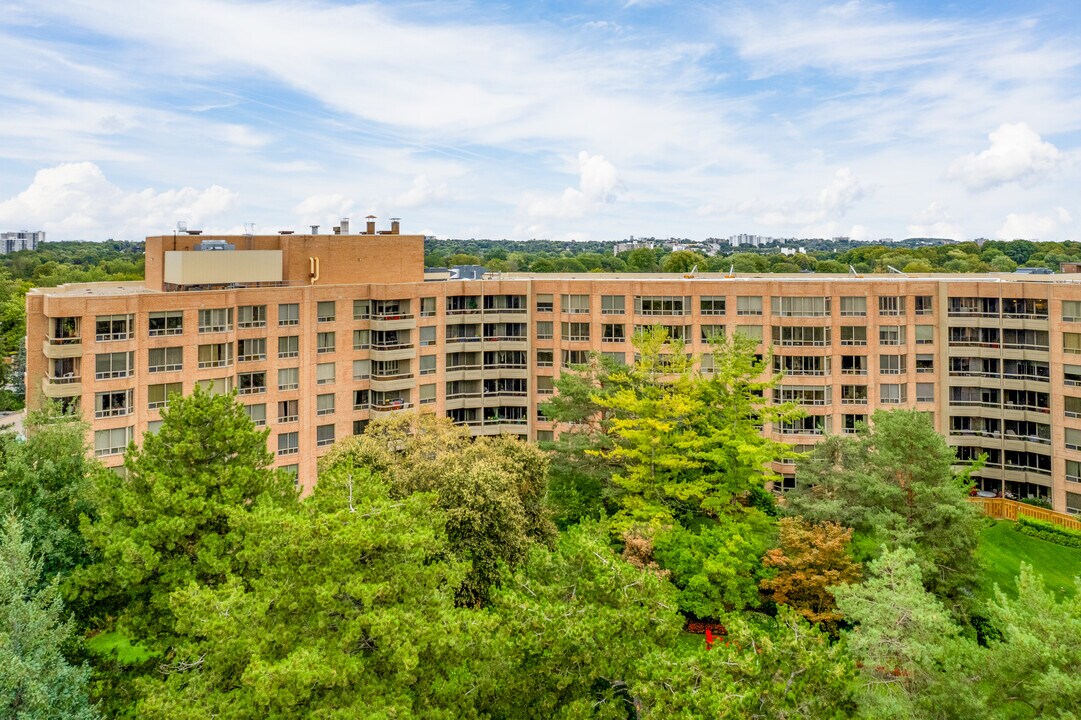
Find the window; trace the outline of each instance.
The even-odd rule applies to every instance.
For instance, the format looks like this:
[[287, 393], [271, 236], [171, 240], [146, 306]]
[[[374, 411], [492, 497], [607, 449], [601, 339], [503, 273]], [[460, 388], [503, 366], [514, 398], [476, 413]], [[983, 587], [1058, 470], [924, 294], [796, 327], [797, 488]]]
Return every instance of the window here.
[[601, 324], [601, 342], [625, 342], [626, 338], [625, 331], [625, 325], [621, 324], [606, 324]]
[[934, 383], [916, 383], [916, 402], [934, 402]]
[[316, 365], [317, 385], [331, 384], [335, 382], [336, 366], [332, 361], [328, 363], [320, 363]]
[[808, 297], [798, 296], [796, 297], [772, 297], [771, 302], [772, 314], [783, 317], [822, 317], [830, 315], [831, 299], [827, 297]]
[[333, 322], [336, 318], [336, 301], [319, 301], [317, 304], [317, 322], [323, 323], [326, 322]]
[[763, 312], [762, 296], [737, 296], [737, 315], [742, 316], [761, 316]]
[[335, 410], [335, 394], [331, 393], [317, 395], [317, 408], [316, 415], [319, 416], [334, 414]]
[[1065, 428], [1065, 448], [1071, 450], [1081, 450], [1081, 430], [1070, 428]]
[[148, 352], [149, 363], [148, 366], [148, 371], [152, 373], [159, 372], [177, 371], [182, 370], [183, 356], [183, 347], [167, 347], [165, 348], [151, 348]]
[[281, 456], [295, 454], [299, 453], [299, 436], [297, 432], [278, 433], [278, 446], [277, 455]]
[[195, 382], [199, 386], [211, 393], [217, 395], [230, 393], [232, 391], [233, 383], [232, 377], [224, 377], [220, 378], [213, 378]]
[[801, 326], [788, 327], [780, 326], [772, 326], [772, 339], [774, 344], [784, 346], [830, 346], [831, 329], [827, 327]]
[[726, 311], [726, 298], [717, 296], [705, 296], [700, 298], [700, 307], [701, 315], [706, 316], [724, 315]]
[[1066, 354], [1081, 354], [1081, 333], [1063, 333], [1063, 349]]
[[867, 330], [866, 326], [841, 326], [840, 331], [840, 344], [843, 346], [863, 346], [867, 344]]
[[934, 373], [934, 355], [930, 354], [917, 354], [916, 357], [915, 367], [916, 373]]
[[822, 435], [828, 428], [830, 424], [828, 416], [818, 416], [810, 415], [802, 418], [789, 421], [782, 421], [779, 427], [781, 434], [789, 434]]
[[681, 296], [636, 296], [634, 300], [636, 314], [649, 316], [666, 315], [673, 315], [680, 316], [690, 314], [691, 297]]
[[151, 312], [149, 315], [149, 336], [152, 337], [183, 334], [183, 311], [165, 311], [163, 312]]
[[265, 402], [260, 404], [248, 405], [244, 406], [246, 412], [253, 423], [256, 427], [261, 427], [266, 425], [266, 406]]
[[436, 402], [436, 385], [434, 384], [419, 385], [419, 404], [432, 404]]
[[552, 367], [554, 364], [554, 350], [543, 350], [539, 349], [537, 352], [537, 359], [536, 363], [538, 367]]
[[554, 394], [554, 378], [550, 376], [537, 376], [537, 395], [550, 395]]
[[554, 432], [550, 430], [538, 430], [536, 433], [537, 442], [552, 442], [554, 439]]
[[902, 374], [906, 372], [906, 356], [902, 355], [887, 355], [879, 355], [880, 363], [880, 374]]
[[299, 368], [282, 368], [278, 370], [278, 387], [279, 391], [294, 390], [299, 387]]
[[562, 365], [565, 367], [577, 365], [586, 365], [589, 361], [589, 355], [588, 351], [582, 350], [562, 350]]
[[435, 374], [437, 367], [437, 355], [424, 355], [419, 357], [419, 375], [426, 375]]
[[294, 422], [298, 420], [298, 410], [299, 400], [286, 400], [278, 402], [278, 422], [284, 423], [289, 422]]
[[905, 314], [905, 298], [902, 296], [884, 296], [878, 298], [879, 312], [879, 316], [901, 316]]
[[233, 308], [215, 308], [213, 309], [203, 309], [199, 310], [198, 321], [198, 331], [201, 333], [224, 332], [233, 330]]
[[358, 390], [355, 390], [353, 394], [354, 398], [354, 410], [360, 410], [367, 409], [370, 404], [370, 393], [368, 389], [362, 389]]
[[106, 430], [99, 430], [95, 432], [95, 456], [100, 457], [121, 454], [125, 451], [134, 434], [134, 427], [125, 427]]
[[437, 338], [437, 328], [434, 326], [424, 326], [419, 328], [419, 343], [421, 347], [432, 346], [436, 344]]
[[291, 326], [299, 324], [299, 304], [295, 303], [279, 304], [278, 309], [278, 322], [279, 326]]
[[129, 377], [134, 373], [134, 352], [120, 352], [116, 353], [104, 353], [95, 355], [95, 379], [99, 380]]
[[880, 402], [883, 404], [899, 404], [907, 402], [907, 384], [880, 384]]
[[701, 335], [701, 342], [707, 344], [716, 341], [723, 341], [725, 337], [725, 325], [715, 325], [707, 324], [700, 327]]
[[238, 307], [238, 328], [261, 328], [266, 327], [267, 321], [267, 305], [247, 305]]
[[371, 361], [367, 359], [361, 360], [353, 360], [353, 380], [362, 380], [370, 378], [371, 366]]
[[157, 433], [163, 425], [163, 420], [156, 420], [154, 421], [148, 421], [146, 433], [151, 434]]
[[934, 340], [934, 325], [917, 325], [915, 329], [915, 341], [917, 345], [926, 344], [933, 344]]
[[370, 330], [365, 329], [363, 330], [353, 330], [353, 350], [362, 350], [370, 348]]
[[840, 297], [840, 315], [843, 317], [859, 317], [866, 316], [867, 312], [867, 297]]
[[893, 346], [901, 345], [905, 344], [905, 326], [879, 326], [879, 341], [880, 345]]
[[602, 295], [601, 300], [602, 315], [607, 314], [625, 314], [625, 296], [621, 295]]
[[818, 406], [831, 404], [832, 387], [828, 386], [787, 386], [783, 385], [774, 389], [773, 398], [774, 403], [794, 403], [802, 405]]
[[238, 340], [237, 347], [238, 361], [253, 361], [266, 359], [266, 338], [251, 338]]
[[1069, 322], [1081, 322], [1081, 301], [1062, 301], [1062, 320]]
[[117, 315], [97, 316], [95, 326], [95, 337], [97, 342], [126, 340], [133, 334], [134, 316], [129, 314]]
[[857, 432], [861, 425], [867, 425], [867, 416], [864, 414], [844, 414], [842, 417], [842, 432], [848, 434], [853, 434]]
[[841, 390], [841, 402], [843, 405], [852, 404], [866, 404], [868, 400], [867, 386], [863, 385], [842, 385]]
[[803, 356], [773, 355], [773, 370], [776, 374], [782, 372], [788, 375], [798, 375], [821, 376], [829, 374], [831, 357], [825, 356]]
[[110, 392], [96, 393], [95, 400], [95, 418], [102, 418], [129, 415], [133, 412], [132, 404], [133, 396], [133, 390], [123, 390]]
[[552, 312], [554, 308], [553, 301], [553, 294], [538, 294], [536, 297], [536, 312]]
[[364, 299], [366, 300], [353, 300], [353, 320], [367, 320], [370, 316], [370, 300]]
[[448, 315], [476, 314], [481, 312], [480, 307], [480, 296], [472, 295], [470, 296], [448, 296], [446, 299], [446, 309]]
[[562, 340], [567, 341], [588, 341], [590, 336], [590, 327], [589, 323], [583, 322], [571, 322], [573, 323], [562, 322], [561, 327]]
[[147, 389], [148, 395], [148, 409], [167, 407], [170, 396], [174, 395], [181, 395], [183, 386], [179, 383], [155, 384], [149, 385]]
[[867, 356], [857, 355], [845, 355], [841, 357], [841, 375], [866, 375], [868, 371], [868, 360]]
[[589, 311], [589, 295], [578, 294], [572, 295], [561, 295], [561, 310], [564, 313], [577, 314], [587, 314]]
[[436, 298], [432, 297], [427, 297], [425, 298], [421, 298], [420, 303], [420, 317], [433, 317], [436, 313]]
[[735, 332], [748, 338], [758, 340], [760, 343], [763, 339], [763, 331], [761, 325], [738, 325]]
[[537, 327], [536, 334], [537, 339], [542, 340], [548, 340], [553, 338], [553, 321], [538, 321], [536, 327]]
[[918, 316], [931, 315], [933, 312], [933, 296], [917, 296], [914, 298], [915, 304], [915, 314]]
[[601, 357], [602, 357], [620, 364], [626, 364], [626, 354], [622, 352], [610, 352], [606, 351], [601, 353]]
[[260, 394], [266, 392], [266, 371], [242, 373], [237, 376], [237, 381], [238, 393], [242, 395], [251, 394]]
[[336, 344], [335, 335], [334, 332], [319, 332], [317, 335], [317, 354], [334, 353]]
[[216, 343], [214, 344], [198, 345], [198, 367], [201, 369], [229, 366], [232, 362], [232, 343]]
[[298, 357], [299, 353], [299, 336], [282, 336], [278, 338], [278, 358], [291, 358]]

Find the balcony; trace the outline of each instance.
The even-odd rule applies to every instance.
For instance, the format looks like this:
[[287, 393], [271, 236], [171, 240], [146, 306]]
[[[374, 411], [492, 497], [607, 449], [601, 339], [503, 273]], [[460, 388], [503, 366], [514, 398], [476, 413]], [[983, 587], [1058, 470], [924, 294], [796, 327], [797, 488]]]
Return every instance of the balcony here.
[[81, 381], [81, 376], [71, 376], [69, 377], [54, 378], [44, 377], [42, 387], [43, 393], [46, 397], [55, 398], [81, 396], [83, 392]]
[[43, 353], [47, 359], [61, 359], [79, 357], [83, 354], [83, 350], [81, 342], [81, 337], [73, 338], [48, 338], [44, 340], [43, 347]]
[[395, 412], [412, 409], [414, 403], [402, 401], [390, 401], [392, 402], [376, 403], [374, 402], [369, 405], [372, 417], [386, 416]]

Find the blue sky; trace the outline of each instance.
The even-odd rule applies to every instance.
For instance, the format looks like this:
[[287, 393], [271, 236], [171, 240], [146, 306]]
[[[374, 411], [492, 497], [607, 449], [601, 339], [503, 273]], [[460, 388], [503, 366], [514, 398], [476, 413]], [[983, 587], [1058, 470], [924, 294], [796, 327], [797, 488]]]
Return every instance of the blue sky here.
[[97, 0], [0, 1], [0, 104], [0, 228], [47, 230], [54, 239], [134, 238], [171, 229], [179, 219], [210, 231], [234, 231], [253, 221], [262, 232], [332, 225], [340, 216], [402, 216], [404, 230], [453, 237], [617, 239], [646, 235], [701, 238], [747, 232], [784, 236], [848, 235], [863, 239], [914, 236], [1081, 239], [1081, 9], [1076, 2], [666, 2], [654, 1], [349, 3], [326, 0], [172, 0], [166, 4]]

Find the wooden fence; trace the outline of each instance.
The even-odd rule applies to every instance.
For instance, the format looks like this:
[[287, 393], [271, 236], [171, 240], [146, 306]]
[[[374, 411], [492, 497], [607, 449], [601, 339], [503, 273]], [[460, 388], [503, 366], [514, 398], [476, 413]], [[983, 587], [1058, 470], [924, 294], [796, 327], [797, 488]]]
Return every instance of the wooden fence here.
[[1004, 498], [985, 498], [971, 497], [970, 501], [979, 505], [985, 514], [993, 518], [1017, 521], [1019, 513], [1029, 517], [1049, 522], [1067, 528], [1075, 530], [1081, 530], [1081, 518]]

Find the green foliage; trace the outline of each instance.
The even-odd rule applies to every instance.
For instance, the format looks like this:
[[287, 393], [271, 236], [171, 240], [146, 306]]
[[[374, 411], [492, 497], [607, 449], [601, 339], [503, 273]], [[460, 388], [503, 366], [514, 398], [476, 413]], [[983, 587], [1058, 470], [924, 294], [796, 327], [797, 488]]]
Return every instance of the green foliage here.
[[544, 502], [548, 458], [535, 446], [510, 437], [472, 439], [466, 429], [431, 414], [415, 414], [371, 422], [363, 435], [343, 441], [324, 459], [322, 468], [348, 473], [367, 469], [381, 474], [389, 483], [393, 494], [403, 497], [415, 492], [434, 492], [444, 514], [449, 545], [459, 558], [470, 563], [470, 569], [458, 592], [461, 603], [483, 604], [492, 585], [499, 579], [501, 562], [514, 566], [523, 560], [531, 542], [549, 543], [556, 534]]
[[1081, 578], [1074, 578], [1075, 590], [1072, 597], [1059, 599], [1056, 593], [1045, 588], [1043, 581], [1028, 565], [1022, 565], [1017, 583], [1016, 598], [998, 589], [989, 609], [990, 619], [1001, 634], [1001, 641], [989, 646], [988, 659], [982, 667], [986, 678], [985, 687], [990, 690], [987, 707], [998, 709], [996, 716], [1006, 718], [1076, 718], [1081, 707], [1081, 675], [1076, 671], [1081, 665]]
[[92, 483], [106, 472], [96, 461], [88, 458], [87, 425], [73, 416], [60, 413], [53, 405], [28, 414], [25, 428], [27, 437], [24, 441], [11, 434], [0, 435], [0, 512], [17, 514], [21, 519], [25, 536], [42, 559], [44, 583], [58, 576], [63, 580], [76, 568], [90, 561], [90, 553], [79, 530], [81, 516], [93, 514], [88, 495]]
[[935, 596], [925, 590], [916, 553], [908, 547], [886, 551], [868, 566], [868, 579], [860, 585], [842, 585], [831, 589], [839, 609], [856, 627], [847, 634], [848, 646], [861, 668], [861, 715], [870, 718], [955, 718], [974, 717], [980, 714], [980, 704], [966, 673], [977, 664], [975, 644], [963, 639], [948, 610]]
[[790, 610], [783, 608], [776, 619], [755, 627], [737, 616], [725, 620], [729, 635], [716, 641], [713, 650], [679, 654], [658, 652], [644, 659], [647, 677], [634, 688], [640, 711], [637, 717], [650, 720], [663, 718], [740, 720], [759, 718], [840, 720], [853, 717], [855, 712], [856, 670], [843, 645], [831, 643], [828, 635], [814, 628]]
[[240, 539], [237, 564], [244, 572], [212, 585], [193, 582], [172, 595], [172, 606], [181, 638], [162, 679], [146, 678], [141, 684], [144, 697], [138, 708], [138, 717], [179, 719], [227, 716], [236, 718], [381, 717], [471, 717], [471, 688], [492, 682], [484, 664], [486, 639], [494, 628], [486, 618], [455, 609], [454, 590], [465, 576], [466, 566], [448, 557], [443, 518], [431, 495], [417, 494], [398, 499], [371, 472], [324, 472], [313, 496], [298, 508], [260, 503], [250, 512], [233, 510], [228, 521]]
[[703, 256], [693, 251], [681, 250], [668, 254], [661, 266], [662, 271], [668, 273], [687, 273], [696, 268], [701, 271], [705, 270], [707, 259]]
[[671, 572], [671, 580], [680, 590], [678, 601], [680, 611], [698, 618], [718, 619], [728, 611], [740, 610], [758, 603], [758, 586], [763, 570], [760, 558], [775, 541], [775, 531], [769, 517], [750, 511], [736, 518], [723, 516], [714, 522], [702, 522], [694, 530], [678, 526], [659, 532], [654, 538], [654, 556], [662, 567]]
[[788, 446], [762, 437], [756, 426], [793, 417], [795, 412], [791, 406], [770, 406], [763, 398], [778, 380], [762, 380], [766, 362], [754, 357], [755, 341], [738, 335], [727, 341], [717, 340], [711, 351], [712, 373], [698, 372], [679, 341], [670, 341], [664, 328], [653, 328], [632, 338], [638, 359], [630, 366], [595, 361], [578, 373], [564, 372], [556, 384], [557, 396], [542, 408], [553, 419], [578, 425], [572, 432], [589, 437], [593, 446], [585, 454], [601, 460], [611, 468], [610, 493], [617, 508], [612, 529], [618, 534], [637, 526], [660, 528], [703, 514], [711, 516], [738, 509], [772, 477], [770, 462], [792, 455]]
[[787, 495], [790, 512], [816, 522], [833, 521], [854, 529], [862, 541], [857, 546], [876, 550], [880, 546], [914, 548], [928, 589], [947, 602], [954, 611], [963, 613], [978, 585], [979, 566], [976, 557], [980, 528], [979, 510], [967, 501], [969, 469], [956, 475], [952, 468], [957, 462], [953, 451], [933, 428], [929, 419], [918, 411], [875, 412], [870, 426], [853, 436], [832, 436], [817, 445], [807, 458], [797, 465], [797, 489]]
[[1060, 526], [1050, 522], [1030, 517], [1019, 513], [1016, 529], [1023, 534], [1068, 547], [1081, 549], [1081, 531], [1073, 530]]
[[71, 645], [74, 624], [66, 618], [56, 578], [49, 580], [42, 577], [43, 563], [32, 555], [31, 541], [24, 538], [21, 524], [15, 516], [9, 515], [4, 522], [0, 542], [0, 716], [14, 720], [50, 720], [57, 717], [75, 720], [90, 720], [99, 717], [88, 701], [87, 688], [90, 668], [70, 664], [64, 653]]
[[499, 663], [501, 667], [492, 704], [484, 708], [490, 717], [525, 718], [627, 718], [633, 705], [629, 697], [638, 686], [642, 658], [660, 649], [672, 649], [684, 620], [675, 612], [674, 588], [648, 571], [639, 570], [612, 554], [608, 541], [608, 528], [588, 520], [562, 534], [555, 548], [534, 547], [527, 562], [493, 594], [491, 611], [498, 620]]
[[1052, 510], [1053, 506], [1051, 502], [1045, 498], [1035, 497], [1027, 497], [1022, 499], [1018, 502], [1028, 505], [1045, 509]]
[[104, 473], [95, 491], [98, 520], [83, 524], [83, 532], [90, 545], [100, 556], [97, 562], [76, 572], [75, 578], [85, 600], [98, 604], [102, 610], [115, 610], [136, 635], [152, 642], [170, 635], [174, 621], [169, 606], [170, 594], [194, 581], [210, 585], [225, 581], [233, 568], [235, 539], [227, 519], [231, 512], [251, 510], [264, 503], [288, 506], [296, 503], [296, 494], [289, 476], [270, 467], [273, 459], [266, 447], [267, 430], [258, 431], [233, 395], [214, 395], [198, 386], [190, 396], [174, 398], [162, 415], [163, 424], [157, 433], [147, 433], [140, 448], [129, 447], [124, 474]]

